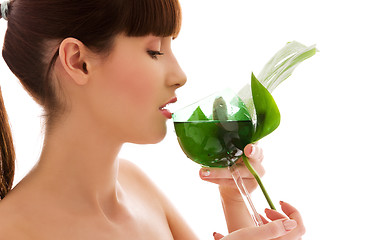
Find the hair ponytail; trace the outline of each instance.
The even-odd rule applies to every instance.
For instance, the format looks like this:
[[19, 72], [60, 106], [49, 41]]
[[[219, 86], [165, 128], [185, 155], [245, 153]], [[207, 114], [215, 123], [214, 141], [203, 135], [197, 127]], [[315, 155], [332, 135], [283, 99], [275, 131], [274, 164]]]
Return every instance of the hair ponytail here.
[[13, 182], [15, 166], [15, 154], [11, 132], [11, 130], [8, 122], [8, 118], [2, 96], [1, 89], [0, 87], [0, 199], [3, 199], [7, 193], [11, 190]]

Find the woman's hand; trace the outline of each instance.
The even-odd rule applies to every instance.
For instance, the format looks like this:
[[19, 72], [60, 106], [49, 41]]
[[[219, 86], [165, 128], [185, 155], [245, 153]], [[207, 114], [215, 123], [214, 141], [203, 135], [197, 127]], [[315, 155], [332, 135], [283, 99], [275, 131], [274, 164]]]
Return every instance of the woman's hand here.
[[[238, 191], [230, 172], [227, 168], [211, 168], [205, 167], [200, 169], [200, 177], [205, 181], [211, 182], [219, 185], [220, 192], [223, 198], [236, 201], [242, 201], [242, 198]], [[263, 167], [261, 164], [264, 157], [262, 149], [258, 146], [257, 142], [253, 144], [248, 144], [244, 149], [244, 154], [248, 157], [250, 162], [253, 167], [258, 173], [260, 177], [264, 175], [265, 172]], [[246, 167], [243, 162], [241, 157], [236, 163], [246, 186], [248, 191], [252, 192], [258, 186], [256, 180]]]
[[[241, 229], [255, 226], [247, 207], [244, 202], [242, 197], [230, 173], [229, 169], [225, 168], [202, 168], [200, 171], [200, 175], [203, 180], [214, 183], [219, 185], [222, 205], [228, 228], [228, 232], [232, 232]], [[263, 157], [262, 149], [256, 144], [248, 144], [244, 149], [244, 154], [249, 158], [249, 162], [261, 177], [264, 173], [264, 169], [261, 164]], [[243, 179], [245, 185], [249, 192], [253, 191], [258, 185], [256, 180], [246, 167], [240, 158], [236, 163], [241, 176]]]
[[225, 237], [218, 233], [214, 233], [214, 240], [242, 240], [246, 239], [255, 240], [300, 240], [305, 233], [305, 229], [300, 213], [294, 207], [289, 204], [284, 202], [280, 202], [282, 210], [286, 215], [280, 213], [274, 210], [266, 209], [266, 216], [273, 222], [267, 222], [269, 221], [262, 217], [264, 225], [258, 227], [254, 227], [244, 228], [233, 232]]

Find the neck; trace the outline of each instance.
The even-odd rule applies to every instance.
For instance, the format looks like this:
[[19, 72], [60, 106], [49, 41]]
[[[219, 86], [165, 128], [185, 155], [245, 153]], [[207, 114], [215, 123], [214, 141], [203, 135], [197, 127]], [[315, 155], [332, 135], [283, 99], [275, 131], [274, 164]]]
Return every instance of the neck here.
[[119, 186], [117, 181], [119, 162], [117, 156], [123, 144], [113, 140], [111, 134], [99, 124], [84, 116], [78, 117], [68, 116], [57, 125], [45, 134], [43, 149], [39, 161], [31, 175], [39, 176], [40, 181], [39, 184], [49, 191], [51, 195], [61, 197], [68, 202], [69, 199], [80, 204], [84, 203], [84, 206], [103, 208], [106, 206], [112, 207], [112, 203], [118, 203], [119, 193]]

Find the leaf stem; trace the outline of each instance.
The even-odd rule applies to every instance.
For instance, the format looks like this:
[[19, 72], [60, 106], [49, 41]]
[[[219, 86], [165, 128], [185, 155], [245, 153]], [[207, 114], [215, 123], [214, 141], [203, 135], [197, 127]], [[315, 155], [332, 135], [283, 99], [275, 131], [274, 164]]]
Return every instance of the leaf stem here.
[[244, 163], [248, 169], [252, 174], [255, 178], [263, 193], [271, 209], [276, 210], [276, 209], [273, 204], [259, 176], [255, 169], [253, 168], [248, 159], [244, 154], [242, 157]]

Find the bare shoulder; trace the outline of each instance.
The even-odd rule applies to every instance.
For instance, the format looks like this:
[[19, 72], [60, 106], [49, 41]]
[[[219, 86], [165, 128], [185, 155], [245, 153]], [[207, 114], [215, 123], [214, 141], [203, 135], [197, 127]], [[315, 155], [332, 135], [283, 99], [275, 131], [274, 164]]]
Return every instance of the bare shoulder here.
[[153, 181], [147, 175], [142, 169], [135, 164], [129, 161], [124, 159], [120, 159], [119, 173], [118, 178], [120, 183], [123, 188], [132, 195], [137, 195], [154, 203], [159, 203], [166, 215], [172, 203], [169, 200], [165, 195]]
[[144, 175], [143, 171], [135, 164], [132, 162], [128, 160], [120, 158], [119, 161], [119, 174], [124, 174], [125, 176], [129, 174], [135, 174]]
[[165, 217], [165, 207], [167, 204], [167, 199], [163, 195], [154, 182], [135, 164], [129, 161], [124, 159], [120, 159], [119, 162], [118, 181], [122, 189], [126, 194], [126, 196], [130, 196], [131, 202], [137, 202], [144, 206], [146, 205], [146, 209], [151, 209], [154, 214], [156, 213], [160, 216]]
[[5, 200], [0, 200], [0, 234], [1, 232], [0, 236], [4, 236], [3, 233], [7, 233], [12, 227], [12, 222], [14, 222], [12, 218], [13, 218], [14, 214], [12, 213], [11, 212], [9, 208], [10, 207], [6, 200], [4, 199]]
[[158, 198], [162, 195], [158, 188], [154, 183], [141, 168], [132, 162], [124, 159], [119, 159], [119, 169], [118, 178], [123, 188], [127, 189], [136, 190], [134, 189], [141, 190], [141, 193], [145, 189], [147, 193], [152, 195]]
[[174, 239], [194, 240], [198, 239], [192, 230], [177, 210], [169, 200], [158, 188], [144, 172], [137, 166], [133, 163], [124, 159], [120, 159], [120, 167], [119, 171], [121, 182], [124, 182], [127, 187], [131, 189], [137, 189], [136, 193], [144, 194], [145, 198], [153, 200], [150, 201], [156, 201], [160, 203], [162, 207], [162, 211], [166, 218], [170, 229], [173, 235]]
[[118, 175], [119, 179], [125, 181], [123, 182], [130, 181], [134, 181], [138, 182], [138, 180], [145, 181], [148, 183], [152, 182], [151, 181], [150, 179], [141, 168], [132, 162], [125, 159], [119, 159], [119, 171]]
[[17, 205], [11, 198], [7, 197], [0, 201], [0, 240], [7, 239], [16, 239], [14, 240], [22, 239], [26, 239], [24, 225], [22, 219], [19, 217], [22, 215], [18, 209]]

